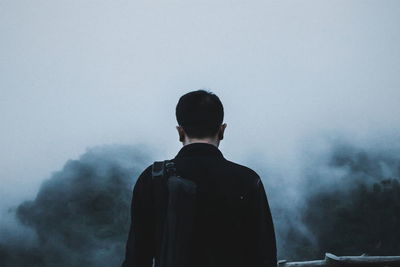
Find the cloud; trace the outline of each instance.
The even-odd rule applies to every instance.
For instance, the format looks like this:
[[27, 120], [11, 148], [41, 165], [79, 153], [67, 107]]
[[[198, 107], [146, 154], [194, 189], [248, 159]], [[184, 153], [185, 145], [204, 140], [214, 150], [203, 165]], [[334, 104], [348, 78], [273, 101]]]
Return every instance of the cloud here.
[[[273, 171], [267, 177], [262, 170], [261, 175], [266, 186], [274, 220], [278, 243], [278, 258], [290, 260], [306, 260], [322, 257], [324, 252], [330, 252], [340, 255], [355, 255], [366, 253], [373, 255], [395, 254], [400, 248], [397, 241], [400, 237], [398, 226], [400, 219], [400, 154], [398, 149], [387, 150], [371, 146], [353, 145], [341, 139], [328, 141], [318, 149], [303, 151], [306, 156], [300, 160], [296, 181], [292, 177], [296, 172], [277, 170], [264, 166], [268, 170]], [[37, 267], [58, 266], [119, 266], [123, 259], [130, 220], [129, 214], [133, 185], [142, 170], [152, 162], [148, 147], [143, 146], [107, 145], [90, 148], [78, 160], [69, 160], [60, 171], [54, 172], [51, 177], [43, 182], [35, 199], [30, 201], [25, 201], [16, 207], [8, 209], [8, 216], [3, 217], [0, 227], [0, 262], [10, 267], [31, 266]]]
[[19, 266], [118, 266], [122, 259], [130, 221], [129, 212], [133, 184], [145, 165], [150, 163], [149, 158], [143, 147], [131, 146], [111, 145], [91, 148], [77, 160], [69, 160], [60, 171], [53, 173], [51, 178], [43, 182], [35, 199], [21, 203], [16, 209], [9, 210], [9, 215], [16, 215], [9, 218], [8, 223], [2, 227], [0, 243], [0, 262], [10, 267]]
[[[278, 197], [271, 198], [271, 204], [276, 215], [276, 225], [280, 246], [280, 254], [282, 258], [293, 260], [308, 260], [322, 257], [326, 251], [339, 255], [360, 255], [366, 253], [370, 255], [397, 255], [399, 250], [400, 229], [398, 227], [400, 220], [400, 152], [397, 148], [388, 150], [382, 147], [362, 146], [353, 145], [342, 139], [330, 143], [323, 149], [309, 157], [304, 159], [299, 182], [286, 191], [296, 189], [296, 202], [281, 201]], [[285, 195], [285, 191], [280, 191], [282, 199]]]

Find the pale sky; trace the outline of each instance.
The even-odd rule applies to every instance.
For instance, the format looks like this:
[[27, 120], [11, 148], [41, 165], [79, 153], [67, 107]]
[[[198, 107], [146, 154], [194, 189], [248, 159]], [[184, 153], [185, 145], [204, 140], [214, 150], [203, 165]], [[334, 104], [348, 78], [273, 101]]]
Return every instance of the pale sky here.
[[227, 127], [220, 149], [228, 159], [257, 168], [266, 162], [270, 164], [289, 163], [306, 141], [320, 135], [343, 135], [356, 140], [373, 140], [377, 145], [381, 142], [398, 142], [400, 125], [400, 1], [348, 1], [229, 1], [223, 0], [182, 1], [26, 0], [0, 0], [0, 183], [0, 195], [12, 201], [19, 197], [32, 197], [42, 180], [49, 177], [51, 172], [59, 170], [68, 159], [76, 159], [89, 147], [105, 144], [147, 144], [154, 150], [155, 160], [174, 157], [181, 146], [175, 128], [175, 105], [182, 94], [195, 89], [206, 88], [217, 94], [224, 104]]

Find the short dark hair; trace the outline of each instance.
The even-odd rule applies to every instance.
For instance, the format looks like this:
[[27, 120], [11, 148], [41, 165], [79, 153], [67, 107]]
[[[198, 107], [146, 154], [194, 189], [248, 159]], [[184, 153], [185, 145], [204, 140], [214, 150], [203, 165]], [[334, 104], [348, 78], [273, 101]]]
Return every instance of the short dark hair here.
[[223, 106], [218, 96], [211, 92], [201, 89], [187, 93], [180, 97], [176, 107], [176, 118], [178, 123], [184, 130], [189, 137], [194, 138], [202, 138], [214, 136], [217, 132], [219, 127], [222, 123], [224, 114]]

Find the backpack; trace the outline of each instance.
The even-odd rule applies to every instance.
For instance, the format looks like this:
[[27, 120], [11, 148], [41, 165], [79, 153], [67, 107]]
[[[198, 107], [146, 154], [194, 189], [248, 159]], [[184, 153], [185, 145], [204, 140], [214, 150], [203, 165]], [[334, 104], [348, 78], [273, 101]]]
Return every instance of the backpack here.
[[175, 163], [171, 160], [157, 161], [152, 164], [152, 179], [154, 191], [154, 196], [156, 225], [156, 244], [160, 244], [159, 253], [159, 267], [186, 267], [190, 265], [189, 260], [191, 253], [191, 248], [195, 218], [197, 187], [196, 183], [178, 175], [176, 170]]

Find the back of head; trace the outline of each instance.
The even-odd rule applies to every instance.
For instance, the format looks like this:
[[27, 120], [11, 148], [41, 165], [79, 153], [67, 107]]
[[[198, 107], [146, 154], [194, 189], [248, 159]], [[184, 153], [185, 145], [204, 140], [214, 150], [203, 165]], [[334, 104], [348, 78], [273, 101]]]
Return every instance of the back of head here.
[[219, 98], [212, 92], [204, 90], [197, 90], [185, 94], [181, 96], [176, 107], [176, 118], [179, 125], [182, 126], [188, 137], [193, 138], [203, 138], [215, 136], [220, 125], [222, 124], [224, 115], [223, 106]]

